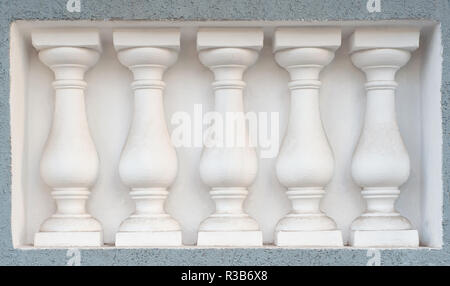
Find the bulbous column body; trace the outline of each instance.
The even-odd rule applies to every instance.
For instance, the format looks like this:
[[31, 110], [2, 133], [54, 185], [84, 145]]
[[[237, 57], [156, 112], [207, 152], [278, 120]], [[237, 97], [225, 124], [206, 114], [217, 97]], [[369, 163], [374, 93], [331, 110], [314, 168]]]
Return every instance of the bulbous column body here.
[[[321, 70], [333, 60], [335, 51], [341, 44], [341, 33], [339, 29], [329, 28], [280, 28], [275, 31], [274, 46], [275, 58], [278, 64], [283, 67], [289, 72], [291, 79], [289, 86], [291, 93], [291, 102], [288, 128], [276, 164], [276, 171], [279, 181], [288, 188], [287, 195], [292, 204], [292, 211], [278, 222], [275, 232], [275, 244], [279, 246], [343, 246], [342, 236], [334, 221], [320, 210], [320, 202], [325, 193], [324, 187], [333, 177], [334, 161], [333, 154], [328, 142], [321, 120], [319, 102], [319, 94], [321, 83], [319, 77]], [[314, 41], [313, 37], [323, 35], [322, 41]], [[295, 42], [297, 38], [303, 39], [301, 43]]]
[[[211, 215], [200, 224], [197, 245], [202, 246], [262, 246], [262, 233], [259, 229], [258, 223], [243, 210], [243, 203], [248, 193], [247, 187], [253, 182], [257, 173], [257, 157], [254, 148], [250, 147], [247, 127], [229, 129], [230, 126], [225, 125], [223, 130], [232, 130], [232, 132], [225, 131], [222, 145], [218, 144], [204, 148], [200, 162], [200, 174], [202, 179], [211, 189], [210, 194], [216, 205], [215, 213]], [[198, 33], [197, 43], [200, 61], [214, 73], [215, 79], [213, 86], [215, 98], [214, 109], [226, 123], [226, 116], [235, 116], [237, 126], [245, 126], [243, 98], [243, 90], [245, 86], [243, 79], [243, 73], [250, 66], [256, 62], [263, 38], [262, 31], [258, 29], [201, 29]], [[231, 145], [225, 142], [232, 142], [236, 143]]]
[[[366, 87], [367, 93], [366, 110], [363, 129], [356, 149], [353, 156], [352, 167], [352, 175], [356, 183], [362, 187], [362, 193], [367, 205], [366, 211], [352, 223], [350, 243], [354, 246], [369, 247], [413, 247], [418, 246], [418, 234], [409, 221], [395, 210], [395, 202], [400, 193], [399, 187], [406, 182], [409, 177], [410, 167], [409, 157], [398, 128], [395, 109], [395, 91], [398, 85], [395, 80], [395, 73], [409, 61], [413, 48], [401, 48], [402, 32], [418, 45], [419, 31], [398, 31], [397, 37], [392, 39], [397, 45], [386, 45], [370, 49], [358, 48], [361, 42], [360, 38], [368, 31], [358, 30], [354, 34], [353, 48], [351, 57], [353, 64], [365, 72], [367, 79]], [[384, 35], [381, 31], [374, 35], [375, 39]]]
[[55, 101], [52, 127], [42, 156], [40, 165], [41, 175], [44, 182], [52, 188], [52, 196], [56, 202], [56, 212], [42, 224], [39, 232], [35, 234], [34, 245], [40, 247], [60, 246], [69, 247], [102, 246], [103, 242], [102, 225], [86, 211], [86, 202], [90, 193], [89, 189], [95, 182], [97, 177], [99, 164], [98, 157], [95, 146], [90, 135], [85, 108], [84, 90], [88, 84], [84, 81], [84, 73], [97, 62], [100, 52], [100, 45], [98, 33], [93, 31], [64, 32], [47, 30], [32, 33], [33, 46], [39, 51], [39, 59], [55, 72], [55, 80], [53, 84], [55, 91]]
[[177, 159], [176, 152], [171, 142], [165, 120], [163, 101], [163, 91], [165, 84], [162, 80], [164, 71], [176, 62], [178, 54], [179, 42], [179, 31], [175, 29], [159, 29], [155, 30], [138, 30], [118, 31], [114, 32], [114, 43], [117, 50], [119, 61], [133, 72], [134, 80], [131, 86], [134, 91], [134, 113], [131, 126], [126, 144], [122, 152], [119, 167], [119, 173], [124, 184], [131, 188], [130, 194], [136, 205], [136, 209], [133, 214], [123, 221], [116, 236], [116, 246], [174, 246], [181, 245], [182, 241], [180, 225], [164, 210], [164, 204], [168, 194], [167, 188], [173, 183], [177, 173]]

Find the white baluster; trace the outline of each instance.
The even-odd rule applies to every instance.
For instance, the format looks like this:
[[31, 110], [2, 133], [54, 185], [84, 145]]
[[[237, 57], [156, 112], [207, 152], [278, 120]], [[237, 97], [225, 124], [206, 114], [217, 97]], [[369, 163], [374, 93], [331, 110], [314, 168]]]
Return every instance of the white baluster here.
[[319, 93], [321, 85], [319, 77], [321, 70], [333, 60], [335, 50], [341, 46], [341, 31], [337, 28], [278, 28], [274, 36], [274, 51], [276, 61], [289, 72], [291, 79], [289, 86], [291, 93], [291, 100], [289, 124], [277, 161], [276, 167], [277, 175], [281, 183], [288, 188], [287, 195], [292, 204], [292, 211], [279, 221], [276, 227], [275, 238], [275, 244], [279, 246], [343, 246], [342, 235], [337, 228], [335, 222], [320, 210], [320, 202], [325, 193], [324, 188], [333, 176], [334, 164], [333, 154], [328, 142], [321, 120], [319, 104]]
[[32, 33], [32, 44], [39, 52], [39, 59], [55, 72], [55, 80], [53, 84], [55, 91], [55, 103], [52, 127], [41, 161], [41, 175], [43, 179], [52, 189], [52, 195], [56, 202], [57, 207], [56, 212], [41, 225], [40, 232], [35, 234], [34, 245], [38, 247], [62, 246], [69, 247], [102, 246], [102, 225], [86, 211], [86, 202], [90, 193], [89, 189], [94, 183], [97, 177], [99, 164], [96, 149], [90, 135], [85, 108], [84, 90], [88, 84], [84, 81], [84, 73], [98, 61], [101, 50], [100, 39], [97, 31], [89, 30], [43, 30]]
[[419, 44], [419, 30], [414, 28], [371, 28], [367, 29], [357, 29], [351, 37], [351, 58], [355, 66], [365, 72], [367, 79], [366, 87], [367, 93], [367, 102], [364, 125], [360, 139], [353, 158], [352, 167], [352, 174], [355, 182], [363, 188], [362, 194], [367, 204], [367, 210], [352, 223], [350, 243], [354, 246], [361, 247], [416, 247], [419, 243], [417, 230], [413, 230], [410, 222], [395, 210], [395, 202], [400, 193], [399, 186], [406, 182], [409, 176], [410, 168], [410, 163], [408, 154], [400, 134], [396, 119], [395, 104], [395, 92], [397, 85], [395, 78], [396, 72], [408, 62], [411, 56], [411, 51], [417, 49]]
[[[243, 203], [248, 193], [247, 187], [253, 182], [257, 173], [257, 159], [255, 150], [249, 146], [249, 137], [247, 127], [242, 128], [236, 128], [230, 132], [224, 132], [222, 146], [218, 145], [210, 147], [205, 146], [200, 163], [200, 174], [202, 179], [211, 189], [210, 194], [216, 205], [215, 213], [202, 222], [199, 228], [198, 239], [198, 245], [203, 246], [262, 246], [262, 233], [259, 229], [258, 223], [243, 210]], [[226, 115], [234, 114], [237, 118], [236, 123], [241, 126], [245, 125], [243, 99], [243, 90], [245, 86], [243, 79], [243, 72], [256, 61], [263, 44], [263, 33], [261, 29], [217, 28], [205, 28], [199, 30], [197, 38], [197, 45], [200, 61], [214, 72], [215, 79], [213, 86], [215, 97], [215, 109], [226, 123]], [[226, 143], [231, 141], [245, 143], [232, 146]], [[224, 130], [230, 127], [226, 124]]]
[[131, 85], [134, 92], [134, 114], [126, 145], [122, 151], [119, 168], [119, 173], [124, 184], [131, 188], [130, 194], [136, 204], [136, 211], [122, 223], [116, 236], [116, 246], [176, 246], [182, 244], [182, 239], [180, 225], [164, 209], [164, 204], [168, 194], [167, 188], [171, 185], [177, 175], [177, 159], [176, 152], [171, 142], [165, 120], [163, 100], [163, 91], [165, 84], [162, 79], [165, 70], [176, 62], [180, 43], [179, 29], [148, 29], [146, 30], [123, 30], [113, 31], [114, 45], [118, 53], [119, 61], [133, 72], [134, 80]]

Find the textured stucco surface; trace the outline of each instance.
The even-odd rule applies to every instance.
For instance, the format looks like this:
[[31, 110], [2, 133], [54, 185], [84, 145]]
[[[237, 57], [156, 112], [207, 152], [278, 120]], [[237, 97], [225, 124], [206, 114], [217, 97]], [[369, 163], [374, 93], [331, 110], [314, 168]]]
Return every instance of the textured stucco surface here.
[[[444, 248], [439, 250], [422, 249], [414, 250], [381, 250], [381, 265], [450, 265], [449, 190], [450, 148], [450, 112], [449, 108], [450, 78], [450, 0], [382, 0], [382, 12], [369, 14], [366, 9], [366, 0], [189, 0], [157, 0], [153, 1], [135, 0], [82, 0], [82, 13], [69, 13], [66, 9], [66, 0], [0, 0], [0, 185], [0, 265], [65, 265], [67, 261], [66, 249], [40, 250], [18, 250], [12, 248], [10, 223], [11, 203], [11, 166], [9, 111], [9, 26], [13, 20], [68, 20], [72, 19], [113, 20], [187, 20], [191, 21], [222, 20], [313, 21], [355, 20], [394, 20], [398, 19], [433, 20], [441, 23], [443, 52], [442, 99], [443, 133], [443, 152], [444, 212], [443, 216], [444, 240]], [[81, 265], [367, 265], [367, 250], [345, 249], [300, 250], [271, 248], [261, 249], [208, 249], [196, 248], [174, 249], [113, 249], [81, 250]]]

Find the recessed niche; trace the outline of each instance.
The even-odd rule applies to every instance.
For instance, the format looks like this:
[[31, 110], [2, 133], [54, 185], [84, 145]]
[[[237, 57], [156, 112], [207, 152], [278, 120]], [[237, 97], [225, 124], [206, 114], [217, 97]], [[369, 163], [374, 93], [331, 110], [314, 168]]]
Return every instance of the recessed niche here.
[[[14, 248], [30, 247], [43, 221], [55, 212], [55, 203], [50, 194], [50, 187], [45, 184], [40, 175], [40, 162], [51, 127], [54, 105], [53, 72], [39, 60], [38, 55], [31, 42], [31, 32], [43, 28], [96, 28], [100, 33], [102, 48], [99, 61], [85, 74], [87, 85], [85, 101], [90, 132], [99, 157], [99, 173], [88, 202], [88, 210], [102, 225], [105, 246], [113, 247], [119, 224], [133, 212], [134, 204], [129, 194], [129, 188], [120, 180], [118, 168], [120, 156], [128, 135], [133, 113], [133, 92], [130, 86], [133, 79], [129, 70], [119, 62], [113, 43], [113, 30], [118, 29], [169, 27], [180, 27], [181, 39], [178, 60], [165, 74], [164, 110], [169, 133], [177, 126], [172, 120], [173, 113], [184, 111], [191, 115], [201, 106], [203, 114], [214, 109], [214, 101], [212, 85], [213, 75], [199, 60], [196, 40], [199, 27], [261, 27], [264, 32], [264, 43], [258, 59], [245, 73], [244, 107], [246, 111], [279, 113], [279, 127], [278, 141], [280, 145], [285, 134], [289, 116], [290, 96], [288, 87], [289, 75], [275, 60], [272, 47], [275, 28], [289, 26], [315, 26], [340, 27], [342, 31], [342, 45], [336, 50], [334, 59], [321, 73], [320, 111], [325, 131], [334, 154], [334, 173], [320, 208], [334, 219], [343, 235], [344, 248], [348, 248], [350, 224], [366, 209], [359, 186], [352, 180], [351, 161], [363, 126], [366, 102], [364, 73], [352, 64], [349, 54], [350, 36], [357, 27], [388, 26], [418, 26], [421, 31], [419, 48], [413, 52], [410, 60], [396, 75], [398, 86], [396, 98], [397, 121], [410, 158], [411, 171], [407, 182], [401, 186], [401, 194], [395, 206], [419, 232], [420, 246], [438, 248], [442, 246], [442, 155], [441, 86], [442, 54], [440, 26], [436, 22], [416, 21], [360, 22], [188, 22], [104, 21], [16, 21], [11, 26], [11, 86], [10, 103], [12, 155], [12, 231]], [[199, 224], [214, 211], [214, 203], [209, 194], [209, 189], [200, 178], [199, 165], [202, 147], [177, 147], [178, 171], [164, 208], [181, 224], [183, 245], [195, 247]], [[275, 158], [258, 158], [258, 172], [243, 207], [258, 223], [263, 235], [264, 247], [273, 247], [275, 225], [291, 208], [284, 187], [278, 180], [275, 170]]]

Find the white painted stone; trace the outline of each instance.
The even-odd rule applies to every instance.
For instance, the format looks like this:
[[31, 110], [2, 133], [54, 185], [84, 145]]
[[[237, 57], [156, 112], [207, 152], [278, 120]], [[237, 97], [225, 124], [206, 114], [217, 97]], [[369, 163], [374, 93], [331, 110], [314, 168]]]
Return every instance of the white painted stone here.
[[[352, 222], [351, 229], [351, 242], [352, 246], [369, 247], [384, 246], [395, 247], [418, 246], [419, 242], [417, 231], [413, 230], [410, 222], [396, 211], [395, 202], [400, 194], [399, 187], [407, 181], [410, 171], [410, 160], [405, 146], [402, 140], [397, 123], [395, 107], [395, 92], [398, 85], [395, 80], [395, 73], [408, 62], [411, 56], [411, 50], [418, 47], [419, 31], [410, 29], [397, 31], [378, 29], [357, 29], [351, 42], [352, 62], [366, 74], [367, 101], [364, 125], [361, 136], [352, 160], [352, 175], [355, 182], [363, 188], [362, 195], [367, 204], [366, 212]], [[387, 39], [383, 40], [384, 31]], [[380, 44], [375, 46], [378, 39]]]
[[[441, 82], [442, 64], [440, 27], [431, 23], [408, 21], [401, 23], [389, 23], [390, 27], [401, 25], [420, 26], [422, 30], [419, 50], [413, 53], [410, 62], [401, 71], [397, 79], [399, 86], [396, 92], [397, 117], [402, 137], [411, 158], [411, 176], [403, 187], [401, 196], [395, 206], [419, 230], [421, 246], [438, 248], [442, 246], [442, 145]], [[38, 61], [38, 53], [33, 51], [31, 36], [33, 32], [50, 23], [18, 21], [11, 24], [11, 91], [10, 95], [11, 137], [11, 208], [12, 240], [15, 248], [29, 247], [34, 241], [34, 236], [43, 221], [52, 214], [55, 202], [50, 195], [49, 188], [40, 175], [39, 164], [52, 123], [54, 94], [51, 90], [53, 72]], [[87, 73], [86, 108], [90, 131], [100, 158], [100, 173], [88, 201], [89, 211], [103, 226], [105, 243], [114, 245], [115, 235], [121, 221], [134, 211], [135, 203], [123, 196], [128, 196], [127, 187], [121, 184], [118, 169], [118, 159], [131, 124], [134, 96], [130, 96], [130, 72], [118, 62], [113, 46], [112, 30], [117, 27], [127, 27], [126, 23], [107, 21], [99, 25], [104, 50], [94, 70]], [[350, 223], [361, 213], [365, 203], [350, 175], [350, 163], [364, 119], [365, 98], [362, 94], [364, 79], [360, 70], [349, 66], [349, 55], [340, 49], [331, 64], [319, 75], [323, 85], [320, 92], [321, 114], [335, 157], [335, 171], [332, 181], [326, 186], [327, 194], [321, 204], [322, 210], [337, 222], [345, 238], [350, 236]], [[167, 121], [180, 111], [191, 114], [195, 103], [212, 104], [209, 72], [198, 60], [195, 52], [197, 25], [188, 23], [182, 30], [182, 40], [179, 58], [168, 74], [166, 81], [169, 85], [163, 94]], [[212, 212], [214, 204], [209, 197], [198, 173], [199, 148], [178, 148], [180, 164], [176, 182], [170, 186], [171, 199], [166, 206], [167, 211], [174, 216], [183, 228], [183, 243], [190, 245], [196, 244], [199, 222]], [[250, 96], [244, 97], [246, 109], [258, 112], [280, 111], [280, 130], [285, 130], [288, 122], [289, 101], [286, 83], [288, 75], [284, 69], [278, 67], [271, 52], [264, 48], [255, 67], [245, 74]], [[273, 159], [261, 159], [259, 174], [253, 185], [254, 193], [246, 199], [246, 209], [258, 222], [266, 243], [272, 244], [277, 220], [290, 211], [291, 207], [276, 176]], [[144, 21], [137, 26], [151, 28], [165, 23]], [[68, 23], [54, 21], [51, 26], [60, 27], [69, 32]], [[342, 30], [352, 31], [358, 23], [346, 23]], [[273, 37], [273, 24], [267, 24], [266, 36]], [[93, 27], [92, 22], [86, 21], [75, 25], [82, 27]], [[211, 109], [203, 106], [203, 111], [207, 113]], [[331, 22], [322, 24], [340, 26]]]
[[[243, 203], [248, 193], [247, 187], [252, 183], [256, 176], [258, 167], [256, 153], [249, 143], [249, 137], [247, 128], [235, 128], [233, 134], [224, 133], [224, 143], [231, 137], [237, 142], [244, 142], [243, 146], [213, 146], [204, 148], [200, 162], [200, 174], [204, 183], [211, 187], [210, 194], [216, 205], [215, 213], [211, 215], [200, 224], [197, 245], [202, 246], [262, 246], [262, 235], [258, 223], [243, 210]], [[215, 79], [213, 86], [215, 97], [215, 111], [225, 118], [225, 113], [230, 112], [243, 115], [244, 111], [243, 102], [243, 90], [246, 84], [243, 80], [243, 72], [250, 66], [255, 63], [258, 57], [258, 53], [263, 44], [263, 34], [261, 29], [230, 29], [207, 28], [199, 30], [197, 41], [200, 61], [214, 72]], [[239, 120], [245, 120], [241, 116]]]
[[163, 91], [165, 84], [162, 79], [165, 70], [177, 61], [180, 38], [179, 31], [172, 29], [151, 29], [149, 30], [122, 30], [114, 32], [113, 37], [119, 60], [133, 72], [134, 80], [131, 85], [134, 91], [134, 115], [126, 144], [122, 152], [119, 167], [119, 173], [124, 184], [131, 188], [130, 196], [135, 200], [136, 206], [135, 212], [122, 223], [116, 236], [116, 246], [170, 246], [182, 244], [180, 225], [164, 210], [164, 204], [168, 194], [167, 188], [171, 185], [177, 175], [177, 157], [168, 132], [165, 120], [163, 101]]
[[334, 221], [320, 210], [320, 202], [325, 193], [324, 187], [332, 179], [334, 168], [334, 162], [333, 153], [329, 145], [320, 117], [319, 92], [321, 85], [319, 75], [322, 69], [334, 59], [334, 50], [341, 45], [341, 30], [334, 28], [326, 28], [322, 29], [314, 28], [281, 28], [276, 30], [274, 38], [275, 61], [289, 72], [291, 79], [289, 86], [291, 93], [291, 102], [288, 128], [276, 164], [276, 171], [279, 181], [288, 188], [287, 195], [292, 204], [292, 211], [278, 222], [275, 231], [275, 244], [282, 246], [343, 246], [342, 236]]
[[97, 62], [101, 48], [98, 32], [93, 30], [43, 30], [32, 33], [32, 43], [39, 53], [39, 59], [55, 72], [55, 80], [52, 84], [56, 91], [53, 123], [40, 164], [41, 174], [43, 181], [52, 188], [52, 197], [56, 200], [57, 211], [41, 225], [40, 232], [36, 234], [34, 243], [35, 247], [60, 246], [74, 247], [93, 246], [102, 246], [102, 225], [86, 211], [86, 202], [90, 193], [89, 188], [94, 184], [97, 177], [99, 163], [95, 146], [90, 135], [85, 108], [84, 90], [88, 84], [84, 81], [84, 73]]

